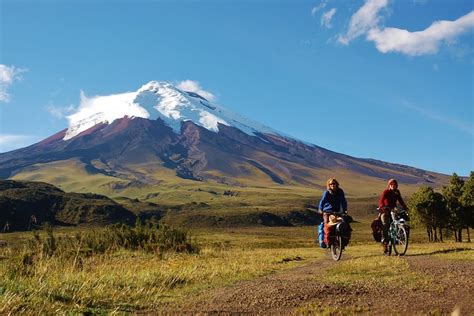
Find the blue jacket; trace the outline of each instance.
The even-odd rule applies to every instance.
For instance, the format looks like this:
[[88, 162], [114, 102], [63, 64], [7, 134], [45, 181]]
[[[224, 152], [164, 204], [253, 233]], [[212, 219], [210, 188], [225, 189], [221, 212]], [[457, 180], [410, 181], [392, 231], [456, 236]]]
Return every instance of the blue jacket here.
[[319, 204], [319, 210], [322, 210], [324, 212], [334, 212], [338, 213], [347, 211], [347, 203], [343, 190], [339, 188], [333, 195], [330, 191], [325, 191], [321, 200]]

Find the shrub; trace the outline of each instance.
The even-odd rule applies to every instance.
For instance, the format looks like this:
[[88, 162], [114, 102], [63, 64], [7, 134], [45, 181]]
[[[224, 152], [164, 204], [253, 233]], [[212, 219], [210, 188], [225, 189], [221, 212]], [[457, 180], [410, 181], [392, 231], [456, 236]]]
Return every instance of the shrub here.
[[26, 276], [34, 274], [36, 264], [48, 258], [55, 257], [70, 263], [74, 269], [81, 266], [82, 258], [96, 254], [110, 253], [123, 249], [155, 253], [161, 257], [166, 251], [192, 253], [200, 252], [198, 246], [190, 240], [189, 232], [183, 230], [152, 222], [145, 223], [137, 222], [134, 228], [123, 224], [116, 224], [93, 230], [77, 233], [73, 236], [56, 236], [50, 226], [46, 226], [46, 234], [43, 238], [36, 230], [33, 234], [33, 238], [29, 239], [23, 250], [11, 260], [11, 264], [8, 268], [11, 277], [18, 276]]

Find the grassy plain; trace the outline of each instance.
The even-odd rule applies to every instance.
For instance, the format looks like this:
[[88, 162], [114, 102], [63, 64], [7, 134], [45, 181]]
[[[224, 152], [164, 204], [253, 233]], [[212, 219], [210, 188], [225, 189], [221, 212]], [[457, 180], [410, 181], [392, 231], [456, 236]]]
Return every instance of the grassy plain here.
[[[297, 235], [290, 234], [284, 229], [257, 230], [215, 231], [198, 231], [193, 233], [202, 250], [197, 254], [179, 254], [171, 252], [161, 256], [140, 251], [121, 251], [81, 258], [80, 267], [71, 258], [53, 257], [40, 259], [30, 272], [25, 274], [15, 272], [16, 266], [21, 265], [22, 240], [26, 238], [25, 233], [14, 233], [1, 235], [12, 246], [0, 249], [0, 259], [3, 264], [0, 267], [0, 313], [54, 313], [62, 311], [81, 312], [105, 312], [120, 311], [157, 310], [167, 302], [178, 302], [188, 296], [204, 290], [234, 283], [239, 280], [255, 278], [278, 270], [290, 268], [308, 261], [320, 259], [323, 255], [313, 248], [308, 227], [296, 229]], [[62, 229], [59, 234], [75, 234], [74, 229]]]
[[[80, 312], [156, 311], [171, 304], [176, 305], [201, 292], [232, 284], [238, 281], [251, 279], [317, 261], [330, 260], [326, 252], [314, 244], [315, 227], [306, 226], [302, 227], [254, 227], [215, 229], [210, 228], [191, 230], [192, 237], [202, 250], [198, 253], [190, 254], [169, 252], [162, 255], [140, 251], [123, 250], [97, 255], [80, 257], [80, 265], [71, 258], [57, 257], [45, 257], [37, 261], [28, 273], [18, 273], [16, 267], [25, 263], [21, 257], [24, 241], [32, 233], [13, 233], [0, 235], [2, 239], [7, 240], [9, 246], [0, 250], [0, 313], [39, 313]], [[400, 287], [412, 284], [421, 284], [428, 287], [434, 284], [432, 278], [410, 270], [404, 258], [384, 257], [380, 255], [381, 248], [366, 236], [369, 231], [367, 222], [354, 223], [353, 241], [345, 254], [345, 259], [332, 267], [321, 278], [322, 283], [373, 286], [374, 278]], [[409, 255], [431, 255], [446, 260], [474, 260], [474, 253], [471, 245], [450, 243], [430, 244], [418, 243], [410, 244]], [[58, 235], [74, 235], [77, 229], [67, 228], [56, 231]], [[415, 239], [422, 239], [422, 232], [414, 230]], [[399, 278], [401, 272], [405, 278]]]
[[[302, 185], [289, 180], [283, 185], [276, 184], [267, 177], [262, 178], [251, 175], [247, 178], [239, 179], [240, 185], [232, 185], [210, 181], [196, 181], [183, 179], [176, 176], [175, 171], [156, 163], [132, 165], [128, 168], [134, 172], [124, 171], [120, 178], [88, 171], [85, 164], [77, 159], [70, 159], [47, 163], [37, 164], [14, 175], [12, 180], [41, 181], [55, 185], [67, 192], [76, 192], [83, 193], [92, 192], [105, 195], [115, 199], [125, 197], [165, 205], [177, 205], [193, 202], [200, 202], [215, 206], [234, 204], [258, 206], [275, 206], [277, 201], [285, 199], [289, 201], [296, 200], [319, 199], [323, 190], [327, 179], [336, 175], [349, 198], [366, 197], [376, 199], [386, 186], [386, 182], [381, 179], [371, 177], [340, 169], [335, 170], [327, 169], [303, 169], [303, 173], [309, 175], [314, 185]], [[418, 189], [418, 184], [402, 185], [402, 193], [406, 196]], [[96, 165], [99, 169], [108, 170], [106, 166]], [[225, 191], [233, 193], [226, 196]], [[223, 175], [215, 174], [216, 178]]]
[[[155, 185], [135, 186], [132, 181], [114, 178], [99, 174], [92, 175], [86, 172], [81, 162], [70, 160], [38, 165], [33, 169], [17, 174], [14, 179], [44, 181], [57, 185], [65, 191], [87, 192], [91, 191], [109, 196], [120, 202], [132, 199], [156, 203], [170, 209], [161, 220], [171, 225], [188, 227], [194, 240], [201, 250], [197, 253], [151, 253], [138, 250], [122, 250], [89, 256], [69, 257], [43, 257], [33, 263], [25, 259], [23, 248], [27, 239], [32, 237], [31, 233], [17, 233], [1, 234], [0, 238], [7, 241], [8, 247], [0, 248], [0, 314], [17, 313], [33, 314], [67, 312], [84, 313], [156, 311], [178, 305], [203, 292], [311, 263], [331, 260], [327, 252], [315, 244], [316, 230], [315, 226], [270, 227], [250, 223], [247, 218], [266, 211], [282, 217], [293, 211], [303, 211], [308, 204], [315, 205], [321, 196], [324, 181], [319, 179], [322, 185], [313, 187], [273, 185], [267, 183], [261, 186], [246, 187], [179, 179], [165, 170], [154, 176]], [[354, 217], [352, 241], [342, 260], [327, 270], [319, 280], [330, 285], [374, 287], [373, 278], [400, 288], [416, 284], [424, 287], [434, 286], [435, 280], [419, 272], [411, 271], [405, 258], [382, 257], [380, 246], [372, 240], [370, 223], [374, 216], [378, 194], [386, 187], [383, 182], [334, 171], [344, 188], [349, 199], [350, 212]], [[408, 252], [409, 256], [426, 256], [448, 261], [474, 261], [471, 244], [427, 244], [423, 229], [415, 229], [410, 233], [411, 241]], [[309, 304], [300, 313], [352, 313], [358, 310], [327, 310]], [[62, 228], [55, 231], [57, 235], [73, 235], [90, 227]], [[415, 190], [416, 186], [403, 186], [404, 197]], [[19, 272], [18, 267], [29, 266], [27, 271]], [[147, 168], [141, 166], [140, 172], [147, 173]], [[172, 206], [184, 206], [174, 210]], [[403, 273], [407, 278], [398, 278]]]

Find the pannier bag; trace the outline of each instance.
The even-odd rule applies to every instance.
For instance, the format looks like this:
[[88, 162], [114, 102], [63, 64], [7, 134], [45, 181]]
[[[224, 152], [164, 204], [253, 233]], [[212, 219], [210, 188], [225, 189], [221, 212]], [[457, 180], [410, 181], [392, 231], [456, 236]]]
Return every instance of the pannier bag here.
[[321, 222], [319, 226], [318, 227], [318, 238], [319, 244], [321, 248], [326, 248], [327, 246], [325, 242], [324, 241], [324, 222]]
[[372, 222], [372, 224], [371, 225], [373, 237], [376, 242], [381, 242], [383, 233], [383, 227], [382, 222], [379, 216]]
[[351, 236], [352, 229], [348, 223], [344, 221], [340, 221], [336, 226], [336, 229], [340, 234], [343, 238], [342, 239], [342, 245], [343, 247], [347, 246], [350, 240]]
[[400, 213], [400, 218], [402, 218], [406, 221], [410, 221], [409, 215], [405, 212], [401, 214]]

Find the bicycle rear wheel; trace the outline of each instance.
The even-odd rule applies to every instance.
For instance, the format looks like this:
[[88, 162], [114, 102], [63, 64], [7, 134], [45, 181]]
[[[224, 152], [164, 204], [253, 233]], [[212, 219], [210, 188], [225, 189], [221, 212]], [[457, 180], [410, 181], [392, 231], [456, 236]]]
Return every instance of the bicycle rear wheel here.
[[342, 240], [341, 236], [337, 235], [333, 237], [333, 239], [330, 246], [330, 249], [333, 260], [337, 261], [340, 260], [340, 259], [342, 255]]
[[400, 225], [397, 229], [397, 238], [394, 243], [393, 245], [395, 253], [400, 256], [404, 255], [406, 253], [408, 246], [408, 235], [406, 230], [404, 226]]

